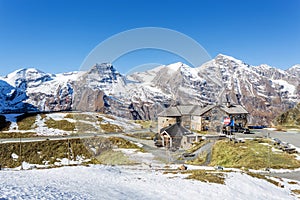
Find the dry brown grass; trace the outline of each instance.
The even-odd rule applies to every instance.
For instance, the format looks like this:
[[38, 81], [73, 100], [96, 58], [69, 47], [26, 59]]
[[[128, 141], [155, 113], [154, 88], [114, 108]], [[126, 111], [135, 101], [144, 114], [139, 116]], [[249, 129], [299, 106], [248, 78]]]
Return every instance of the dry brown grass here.
[[270, 150], [271, 147], [259, 143], [266, 142], [265, 139], [258, 139], [256, 140], [248, 140], [244, 143], [234, 143], [225, 140], [216, 142], [213, 148], [212, 155], [211, 166], [220, 166], [229, 167], [254, 169], [271, 168], [279, 169], [280, 168], [291, 169], [300, 168], [300, 161], [296, 160], [294, 155], [286, 153], [275, 153]]
[[291, 190], [291, 192], [297, 195], [300, 195], [300, 190], [298, 189], [294, 189], [296, 190]]
[[32, 137], [36, 136], [36, 133], [34, 132], [5, 132], [7, 133], [0, 132], [0, 138], [25, 138]]
[[298, 184], [298, 182], [292, 181], [287, 182], [290, 184]]
[[[0, 159], [2, 166], [11, 168], [15, 167], [20, 166], [22, 161], [25, 161], [29, 163], [36, 164], [42, 164], [46, 161], [49, 161], [50, 165], [57, 161], [57, 158], [67, 158], [68, 156], [68, 140], [54, 141], [49, 141], [18, 143], [6, 143], [0, 144]], [[73, 154], [73, 158], [76, 158], [78, 154], [78, 156], [83, 156], [86, 158], [91, 158], [91, 154], [87, 149], [85, 145], [83, 145], [82, 141], [78, 139], [73, 139], [69, 141], [70, 141], [70, 145], [72, 149]], [[17, 160], [13, 160], [11, 156], [13, 152], [14, 153], [20, 156]], [[20, 146], [21, 148], [21, 155], [20, 152]]]
[[210, 183], [225, 184], [225, 174], [220, 172], [211, 172], [203, 170], [188, 170], [181, 173], [188, 174], [192, 174], [188, 176], [187, 179], [192, 179], [204, 182]]
[[36, 128], [33, 126], [36, 120], [36, 118], [37, 114], [35, 113], [27, 113], [22, 115], [21, 115], [17, 117], [17, 122], [19, 131], [20, 130], [30, 130]]
[[96, 129], [96, 127], [91, 124], [82, 122], [77, 122], [75, 123], [77, 130], [77, 132], [98, 132], [99, 130], [100, 129]]
[[102, 124], [100, 124], [101, 129], [106, 132], [108, 133], [123, 132], [123, 129], [119, 126], [114, 124], [108, 123], [104, 124], [103, 122]]
[[67, 118], [73, 119], [78, 121], [79, 120], [92, 122], [96, 122], [97, 120], [97, 118], [92, 115], [79, 113], [69, 113], [64, 117]]
[[248, 175], [253, 177], [256, 178], [262, 179], [267, 181], [275, 185], [275, 186], [279, 186], [280, 184], [279, 182], [269, 178], [266, 176], [261, 174], [249, 172], [247, 172]]
[[96, 157], [98, 161], [102, 164], [111, 165], [127, 165], [136, 164], [127, 157], [129, 156], [124, 155], [122, 152], [118, 151], [108, 150], [103, 152], [98, 156]]
[[108, 138], [112, 144], [113, 145], [119, 147], [117, 148], [133, 149], [137, 149], [141, 151], [142, 152], [144, 152], [144, 149], [129, 141], [122, 138], [116, 137], [110, 137]]
[[207, 152], [203, 152], [199, 154], [195, 159], [191, 160], [187, 160], [186, 163], [186, 164], [197, 165], [203, 165], [205, 162], [207, 158], [208, 154]]
[[48, 128], [61, 129], [59, 130], [69, 131], [73, 131], [75, 128], [75, 124], [70, 122], [66, 120], [55, 120], [51, 118], [49, 119], [44, 123], [46, 124]]
[[156, 134], [157, 133], [151, 132], [141, 132], [139, 133], [133, 133], [125, 134], [125, 135], [136, 138], [148, 140], [153, 140], [155, 138]]

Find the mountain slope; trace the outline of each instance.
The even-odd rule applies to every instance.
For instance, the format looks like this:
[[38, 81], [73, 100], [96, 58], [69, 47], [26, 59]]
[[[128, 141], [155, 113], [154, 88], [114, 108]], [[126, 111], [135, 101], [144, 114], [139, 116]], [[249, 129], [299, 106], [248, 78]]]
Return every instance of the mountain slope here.
[[2, 86], [0, 90], [0, 110], [5, 112], [48, 111], [76, 110], [89, 111], [98, 111], [134, 119], [149, 119], [156, 118], [158, 113], [168, 106], [176, 104], [196, 104], [200, 105], [215, 104], [225, 102], [227, 96], [231, 102], [243, 104], [251, 114], [250, 123], [268, 124], [278, 114], [294, 106], [300, 99], [300, 84], [299, 80], [300, 74], [299, 65], [296, 65], [285, 71], [277, 69], [267, 65], [252, 66], [232, 57], [220, 54], [210, 61], [197, 68], [192, 68], [181, 62], [159, 67], [143, 72], [137, 72], [126, 77], [121, 74], [110, 64], [105, 63], [94, 65], [88, 72], [73, 72], [55, 75], [45, 73], [35, 69], [22, 69], [12, 73], [0, 79]]
[[[151, 91], [159, 90], [164, 97], [163, 99], [170, 104], [174, 103], [189, 104], [198, 104], [202, 105], [207, 104], [221, 103], [226, 101], [226, 94], [228, 94], [230, 102], [239, 103], [245, 106], [252, 115], [250, 119], [250, 123], [261, 123], [265, 124], [269, 123], [271, 119], [284, 110], [294, 106], [300, 100], [299, 89], [299, 80], [296, 75], [266, 65], [254, 66], [247, 65], [241, 61], [229, 56], [221, 55], [197, 68], [192, 68], [181, 63], [177, 63], [167, 66], [161, 66], [155, 69], [145, 72], [141, 72], [130, 75], [130, 80], [138, 82], [139, 88], [146, 88]], [[147, 98], [151, 100], [151, 95]]]
[[290, 109], [287, 111], [283, 113], [276, 117], [274, 121], [275, 125], [285, 126], [296, 127], [300, 129], [300, 103], [298, 103], [294, 108]]

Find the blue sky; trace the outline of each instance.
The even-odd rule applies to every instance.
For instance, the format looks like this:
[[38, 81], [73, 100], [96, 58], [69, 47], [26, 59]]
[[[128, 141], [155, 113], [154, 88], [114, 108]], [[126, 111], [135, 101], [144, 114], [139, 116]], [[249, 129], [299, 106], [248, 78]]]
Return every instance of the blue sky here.
[[[300, 62], [300, 0], [256, 0], [196, 1], [188, 0], [184, 1], [150, 0], [109, 0], [103, 1], [49, 0], [0, 0], [0, 75], [5, 75], [17, 69], [27, 67], [34, 67], [46, 72], [54, 73], [78, 70], [85, 57], [101, 42], [113, 35], [129, 29], [144, 27], [162, 27], [175, 30], [187, 35], [202, 45], [213, 58], [220, 53], [232, 56], [252, 65], [266, 64], [283, 69], [286, 69]], [[116, 68], [123, 73], [135, 66], [145, 63], [163, 63], [168, 64], [173, 62], [180, 61], [180, 57], [165, 52], [154, 50], [148, 50], [140, 52], [133, 52], [120, 58], [115, 64]]]

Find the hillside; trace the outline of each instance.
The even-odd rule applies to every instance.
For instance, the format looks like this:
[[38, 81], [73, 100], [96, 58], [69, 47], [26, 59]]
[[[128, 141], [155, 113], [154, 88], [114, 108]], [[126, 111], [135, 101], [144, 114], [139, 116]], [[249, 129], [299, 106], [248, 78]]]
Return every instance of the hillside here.
[[287, 127], [296, 128], [300, 129], [300, 103], [298, 103], [294, 108], [290, 109], [287, 111], [283, 113], [276, 117], [276, 119], [274, 121], [275, 125], [277, 125]]
[[59, 112], [55, 113], [42, 113], [20, 114], [8, 114], [0, 115], [0, 138], [18, 137], [41, 136], [51, 136], [66, 135], [88, 133], [96, 133], [119, 132], [123, 132], [129, 130], [137, 129], [141, 127], [141, 125], [133, 122], [135, 121], [128, 120], [114, 116], [104, 114], [88, 112], [77, 113], [67, 112]]

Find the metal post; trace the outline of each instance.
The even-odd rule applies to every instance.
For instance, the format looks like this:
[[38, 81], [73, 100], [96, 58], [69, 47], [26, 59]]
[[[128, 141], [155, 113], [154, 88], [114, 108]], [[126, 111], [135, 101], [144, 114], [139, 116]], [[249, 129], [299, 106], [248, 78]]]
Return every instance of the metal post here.
[[68, 156], [68, 165], [70, 165], [70, 150], [69, 146], [70, 148], [69, 138], [67, 139], [68, 145], [67, 143]]
[[[270, 147], [268, 144], [268, 169], [270, 169]], [[270, 138], [270, 132], [268, 132], [267, 134], [268, 142]]]
[[19, 152], [20, 156], [19, 154], [21, 163], [21, 168], [19, 169], [23, 170], [23, 166], [22, 155], [22, 151], [21, 140], [21, 136], [20, 139], [20, 154]]

